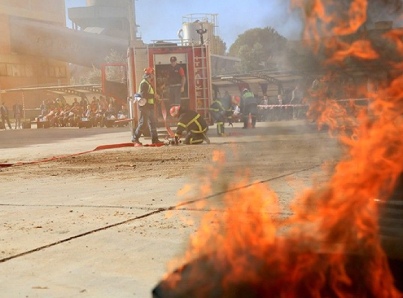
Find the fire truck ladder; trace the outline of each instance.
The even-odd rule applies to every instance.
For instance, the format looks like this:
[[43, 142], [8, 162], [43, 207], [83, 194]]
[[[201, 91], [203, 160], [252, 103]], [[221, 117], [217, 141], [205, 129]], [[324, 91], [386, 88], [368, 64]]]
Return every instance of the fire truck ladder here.
[[201, 114], [208, 120], [210, 119], [210, 113], [209, 113], [211, 89], [210, 68], [210, 56], [208, 48], [204, 45], [194, 45], [192, 51], [193, 49], [193, 59], [194, 71], [195, 75], [194, 78], [195, 94], [196, 110]]

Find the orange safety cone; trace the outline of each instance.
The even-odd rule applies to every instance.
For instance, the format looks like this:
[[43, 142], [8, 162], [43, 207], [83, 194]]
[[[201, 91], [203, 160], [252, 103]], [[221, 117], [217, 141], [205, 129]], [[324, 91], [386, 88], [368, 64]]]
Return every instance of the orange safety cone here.
[[248, 128], [252, 128], [252, 116], [250, 112], [248, 115], [248, 121], [247, 126]]

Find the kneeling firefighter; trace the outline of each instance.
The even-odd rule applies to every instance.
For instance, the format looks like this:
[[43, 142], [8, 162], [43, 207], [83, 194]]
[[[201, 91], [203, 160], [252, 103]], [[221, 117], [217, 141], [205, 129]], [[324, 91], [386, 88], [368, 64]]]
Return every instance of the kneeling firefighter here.
[[209, 110], [212, 117], [217, 126], [217, 135], [220, 136], [224, 136], [224, 127], [226, 112], [220, 100], [219, 99], [215, 99], [210, 106]]
[[184, 142], [186, 144], [192, 145], [193, 144], [200, 144], [204, 141], [210, 144], [210, 140], [207, 136], [208, 126], [204, 118], [198, 113], [192, 110], [185, 109], [179, 106], [174, 106], [170, 108], [170, 113], [172, 117], [178, 117], [178, 122], [175, 134], [175, 139], [174, 144], [177, 145], [179, 144], [179, 139], [185, 131], [186, 134]]

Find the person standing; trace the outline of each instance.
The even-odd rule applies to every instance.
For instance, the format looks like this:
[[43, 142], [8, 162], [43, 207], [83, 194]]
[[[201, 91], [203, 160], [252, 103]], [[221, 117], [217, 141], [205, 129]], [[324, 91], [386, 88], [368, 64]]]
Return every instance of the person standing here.
[[233, 126], [232, 121], [233, 123], [233, 107], [232, 98], [228, 91], [226, 90], [225, 89], [224, 95], [220, 100], [223, 107], [225, 111], [225, 120], [227, 120], [229, 125], [232, 126]]
[[186, 133], [184, 143], [190, 145], [202, 144], [205, 140], [209, 145], [210, 141], [207, 136], [208, 126], [204, 118], [200, 114], [195, 111], [183, 108], [182, 106], [174, 106], [170, 108], [170, 113], [172, 117], [178, 117], [178, 122], [175, 134], [175, 139], [174, 144], [177, 145], [179, 144], [179, 139], [183, 133]]
[[173, 55], [170, 59], [171, 66], [169, 70], [168, 77], [169, 92], [170, 102], [171, 106], [176, 105], [183, 105], [187, 108], [188, 103], [182, 102], [181, 98], [181, 94], [184, 92], [185, 88], [186, 79], [184, 70], [181, 66], [177, 64], [177, 58]]
[[283, 120], [284, 118], [284, 108], [283, 103], [284, 105], [283, 96], [282, 94], [278, 94], [277, 97], [278, 101], [277, 105], [279, 106], [277, 116], [277, 120]]
[[[292, 105], [300, 105], [302, 101], [303, 95], [302, 93], [299, 85], [296, 85], [292, 92], [292, 97], [290, 103]], [[302, 116], [300, 114], [302, 113], [301, 108], [300, 106], [293, 106], [292, 109], [292, 118], [294, 119], [298, 119]]]
[[242, 92], [242, 94], [240, 104], [240, 110], [242, 114], [243, 120], [244, 126], [243, 124], [243, 129], [248, 129], [249, 114], [251, 115], [252, 121], [252, 128], [255, 128], [256, 124], [257, 112], [258, 112], [257, 105], [258, 105], [257, 100], [254, 94], [246, 88], [244, 88]]
[[42, 116], [42, 117], [46, 115], [48, 112], [48, 106], [45, 100], [43, 100], [39, 108], [41, 112], [40, 116]]
[[13, 109], [15, 122], [15, 129], [21, 129], [22, 127], [21, 122], [21, 118], [23, 111], [22, 105], [18, 103], [17, 103], [13, 105]]
[[262, 121], [264, 122], [268, 120], [268, 107], [267, 107], [269, 103], [267, 95], [263, 95], [263, 97], [261, 100], [260, 105], [264, 106], [262, 107], [258, 107], [258, 113], [260, 121]]
[[224, 127], [226, 112], [221, 101], [220, 100], [216, 98], [212, 103], [210, 106], [209, 110], [212, 117], [217, 126], [217, 135], [220, 136], [224, 136]]
[[4, 102], [2, 102], [0, 107], [0, 111], [1, 117], [4, 127], [5, 128], [6, 128], [6, 124], [8, 125], [9, 129], [12, 129], [9, 118], [9, 113], [8, 109], [5, 105]]
[[154, 112], [154, 106], [159, 97], [155, 92], [151, 82], [154, 72], [153, 68], [147, 67], [149, 68], [144, 69], [144, 73], [143, 78], [139, 86], [138, 92], [145, 101], [139, 102], [139, 118], [137, 127], [134, 132], [132, 141], [136, 147], [138, 146], [142, 146], [142, 143], [138, 140], [143, 132], [144, 124], [145, 126], [146, 122], [149, 128], [152, 140], [152, 144], [157, 145], [164, 144], [158, 138], [156, 127], [156, 122]]

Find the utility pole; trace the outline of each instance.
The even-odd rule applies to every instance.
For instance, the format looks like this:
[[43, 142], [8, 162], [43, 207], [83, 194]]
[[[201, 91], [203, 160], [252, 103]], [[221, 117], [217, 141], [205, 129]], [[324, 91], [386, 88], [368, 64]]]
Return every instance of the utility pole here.
[[134, 96], [136, 88], [135, 67], [135, 50], [136, 32], [136, 28], [134, 6], [134, 0], [128, 0], [128, 16], [127, 16], [129, 24], [129, 38], [127, 54], [127, 62], [128, 66], [127, 70], [128, 84], [128, 100], [130, 119], [132, 119], [130, 122], [130, 126], [132, 137], [133, 137], [135, 127], [138, 116], [137, 106], [134, 105]]

